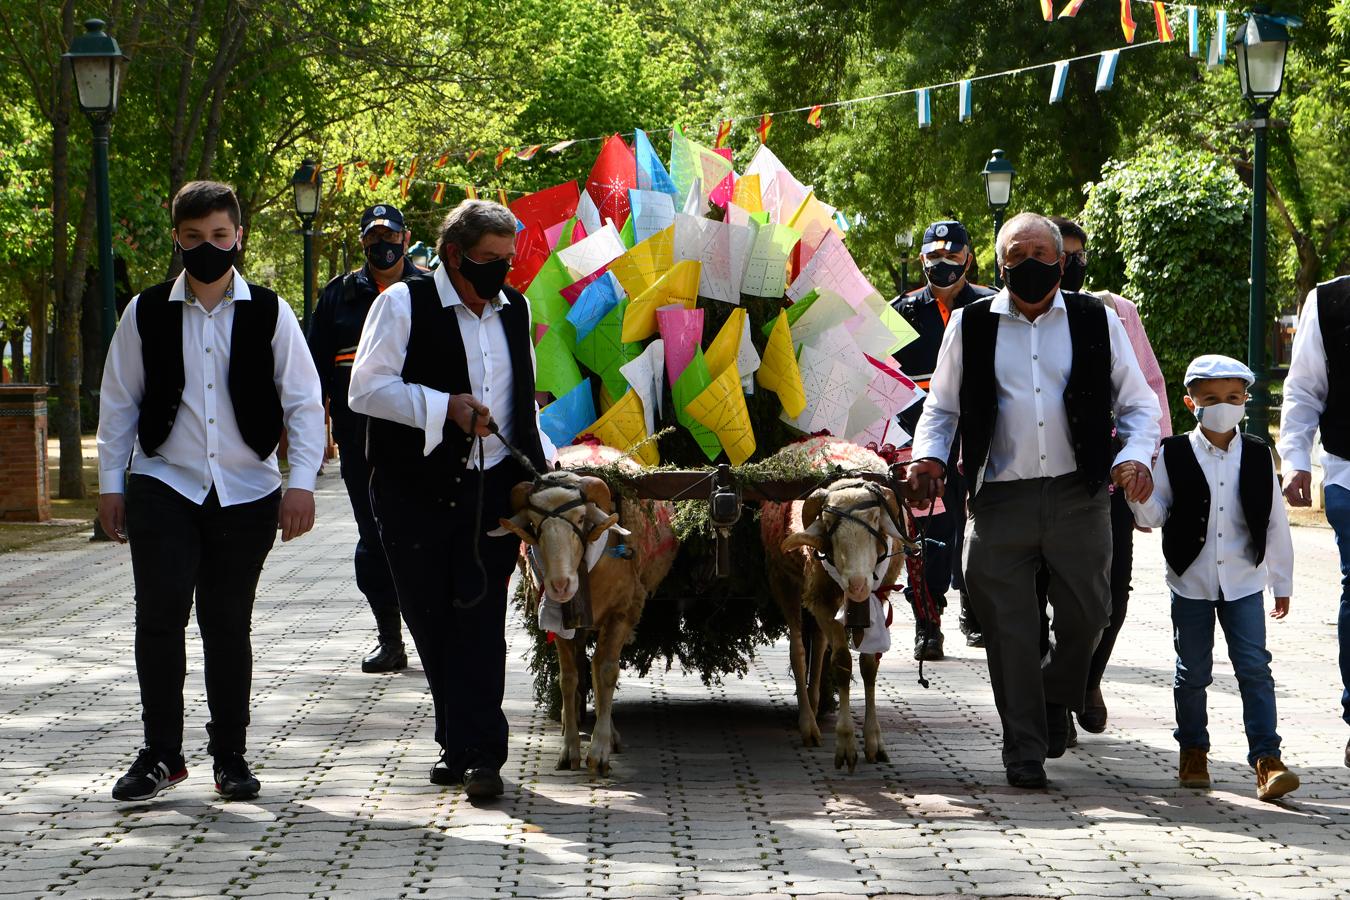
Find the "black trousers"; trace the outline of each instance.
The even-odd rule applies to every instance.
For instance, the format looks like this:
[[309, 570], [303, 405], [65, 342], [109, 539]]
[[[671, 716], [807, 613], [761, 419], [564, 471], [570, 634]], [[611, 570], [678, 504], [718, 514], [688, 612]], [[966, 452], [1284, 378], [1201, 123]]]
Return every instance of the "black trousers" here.
[[346, 487], [358, 530], [358, 539], [354, 554], [355, 577], [358, 588], [366, 598], [376, 621], [380, 643], [397, 644], [402, 642], [399, 608], [396, 591], [371, 504], [370, 469], [365, 457], [364, 439], [362, 435], [339, 440], [340, 473]]
[[[510, 488], [527, 477], [517, 463], [508, 460], [483, 473], [466, 469], [455, 489], [440, 493], [409, 473], [376, 468], [371, 481], [373, 508], [392, 573], [400, 607], [424, 669], [435, 709], [435, 737], [452, 769], [471, 767], [501, 768], [507, 757], [508, 726], [503, 709], [506, 653], [505, 624], [508, 583], [520, 551], [517, 537], [486, 537], [486, 532], [497, 527], [499, 518], [510, 516]], [[484, 505], [480, 522], [475, 520], [475, 504], [481, 480]], [[486, 574], [486, 582], [473, 561], [475, 545]]]
[[[1099, 689], [1107, 665], [1126, 616], [1131, 589], [1135, 520], [1122, 491], [1117, 490], [1112, 493], [1110, 512], [1111, 519], [1112, 559], [1110, 574], [1111, 606], [1110, 620], [1093, 655], [1088, 674], [1087, 691]], [[1041, 645], [1043, 654], [1049, 651], [1049, 622], [1047, 610], [1050, 575], [1048, 568], [1043, 567], [1037, 574], [1037, 585], [1041, 608]]]
[[146, 745], [167, 754], [181, 753], [184, 715], [185, 631], [194, 601], [203, 645], [205, 685], [210, 715], [208, 752], [215, 756], [244, 752], [252, 682], [251, 617], [259, 575], [276, 537], [280, 490], [253, 502], [221, 508], [214, 488], [199, 506], [156, 478], [131, 474], [126, 491], [127, 527], [135, 586], [135, 650]]

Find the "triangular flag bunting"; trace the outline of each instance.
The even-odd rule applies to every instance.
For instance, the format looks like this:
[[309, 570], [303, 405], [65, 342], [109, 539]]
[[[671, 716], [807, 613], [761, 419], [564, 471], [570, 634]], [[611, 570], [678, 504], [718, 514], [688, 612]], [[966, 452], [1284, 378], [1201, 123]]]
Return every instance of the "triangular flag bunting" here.
[[821, 119], [823, 109], [823, 105], [814, 105], [809, 112], [806, 119], [809, 124], [817, 128], [823, 127]]
[[767, 143], [767, 139], [772, 125], [772, 115], [768, 113], [764, 113], [761, 117], [757, 131], [761, 143]]
[[552, 154], [556, 154], [561, 152], [577, 142], [573, 140], [563, 140], [565, 141], [560, 141], [549, 147], [546, 152]]
[[732, 124], [732, 119], [723, 120], [719, 123], [714, 144], [714, 148], [723, 148], [731, 130]]
[[1053, 104], [1061, 102], [1063, 100], [1067, 79], [1067, 74], [1069, 63], [1068, 61], [1059, 61], [1054, 64], [1054, 70], [1050, 95], [1049, 102]]
[[513, 148], [507, 147], [501, 150], [497, 155], [495, 159], [495, 168], [500, 169], [507, 158], [511, 155]]
[[435, 168], [442, 168], [448, 163], [449, 155], [447, 154], [440, 155], [435, 164]]
[[1059, 18], [1074, 18], [1083, 4], [1084, 0], [1071, 0], [1059, 14]]
[[1095, 91], [1099, 93], [1109, 91], [1113, 87], [1116, 70], [1119, 60], [1120, 49], [1114, 49], [1103, 52], [1100, 57], [1096, 80]]
[[919, 128], [928, 128], [931, 124], [930, 92], [928, 88], [921, 88], [915, 91], [917, 120]]
[[1054, 21], [1053, 0], [1039, 0], [1043, 19], [1047, 22]]
[[529, 147], [516, 154], [518, 159], [527, 161], [533, 158], [542, 147], [541, 143]]
[[1162, 42], [1170, 42], [1174, 40], [1174, 32], [1167, 18], [1164, 3], [1155, 1], [1152, 5], [1154, 10], [1159, 40]]
[[971, 120], [972, 115], [973, 106], [972, 99], [972, 82], [968, 79], [959, 81], [959, 121], [963, 122]]
[[433, 192], [432, 198], [432, 202], [436, 204], [440, 204], [444, 198], [446, 187], [446, 182], [439, 182]]
[[466, 157], [466, 165], [472, 164], [483, 152], [481, 149], [475, 149]]

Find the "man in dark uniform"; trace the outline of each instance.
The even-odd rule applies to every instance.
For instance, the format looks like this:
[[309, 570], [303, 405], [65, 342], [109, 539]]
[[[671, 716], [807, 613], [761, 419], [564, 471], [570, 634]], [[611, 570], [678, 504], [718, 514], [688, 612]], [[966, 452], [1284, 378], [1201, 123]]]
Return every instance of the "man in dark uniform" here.
[[359, 534], [354, 557], [357, 586], [366, 597], [377, 623], [378, 645], [362, 660], [362, 672], [375, 673], [398, 671], [407, 667], [397, 596], [371, 508], [369, 493], [370, 470], [365, 457], [366, 417], [352, 411], [347, 403], [350, 373], [365, 320], [375, 298], [389, 286], [419, 274], [419, 270], [406, 255], [409, 237], [401, 210], [387, 204], [369, 207], [361, 217], [361, 241], [367, 264], [331, 280], [323, 290], [309, 324], [308, 344], [321, 380], [324, 399], [328, 402], [333, 434], [340, 451], [340, 471], [350, 499]]
[[[925, 231], [921, 248], [926, 285], [892, 301], [893, 308], [917, 330], [919, 337], [893, 354], [902, 371], [926, 391], [935, 369], [943, 336], [952, 311], [995, 293], [991, 289], [968, 282], [968, 275], [974, 261], [967, 232], [959, 221], [947, 220], [933, 223]], [[944, 511], [928, 518], [927, 536], [944, 546], [929, 545], [924, 567], [929, 592], [940, 614], [946, 603], [947, 588], [955, 585], [961, 593], [960, 624], [970, 646], [982, 646], [981, 631], [967, 600], [960, 564], [960, 549], [965, 523], [965, 489], [957, 470], [958, 449], [954, 449], [948, 467], [948, 481]], [[932, 660], [943, 659], [943, 639], [940, 620], [929, 621], [925, 610], [916, 607], [915, 659]], [[901, 414], [901, 425], [912, 435], [924, 405], [917, 403]]]

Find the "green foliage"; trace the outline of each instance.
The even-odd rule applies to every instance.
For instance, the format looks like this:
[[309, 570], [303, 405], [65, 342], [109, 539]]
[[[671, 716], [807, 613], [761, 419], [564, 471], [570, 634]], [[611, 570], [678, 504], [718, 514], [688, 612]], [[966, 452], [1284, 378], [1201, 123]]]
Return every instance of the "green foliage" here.
[[1189, 430], [1182, 378], [1191, 358], [1206, 353], [1223, 353], [1243, 360], [1247, 353], [1248, 259], [1244, 249], [1250, 241], [1250, 193], [1230, 168], [1206, 152], [1159, 141], [1130, 160], [1108, 162], [1101, 181], [1091, 186], [1082, 221], [1091, 238], [1093, 287], [1114, 286], [1137, 304], [1167, 382], [1175, 431]]

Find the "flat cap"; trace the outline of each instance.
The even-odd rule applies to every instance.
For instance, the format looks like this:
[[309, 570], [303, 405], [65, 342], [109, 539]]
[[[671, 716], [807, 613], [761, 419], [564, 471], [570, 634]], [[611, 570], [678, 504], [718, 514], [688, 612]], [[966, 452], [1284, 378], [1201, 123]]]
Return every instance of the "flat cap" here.
[[1248, 386], [1254, 383], [1255, 377], [1252, 371], [1243, 363], [1230, 357], [1218, 354], [1206, 354], [1196, 358], [1189, 364], [1184, 377], [1184, 383], [1187, 387], [1195, 380], [1239, 378]]

